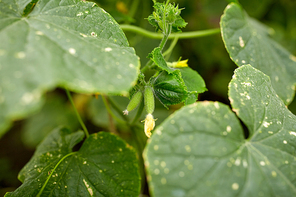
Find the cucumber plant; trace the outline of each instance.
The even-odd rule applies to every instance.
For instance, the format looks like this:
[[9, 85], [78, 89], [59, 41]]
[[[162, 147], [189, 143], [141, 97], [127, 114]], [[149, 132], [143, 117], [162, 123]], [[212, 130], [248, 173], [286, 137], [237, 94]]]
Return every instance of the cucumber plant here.
[[[168, 0], [163, 2], [153, 1], [154, 12], [146, 18], [155, 29], [156, 33], [128, 24], [120, 25], [116, 22], [121, 19], [127, 23], [133, 22], [123, 1], [117, 1], [115, 5], [121, 14], [110, 14], [99, 6], [100, 1], [90, 2], [78, 0], [21, 0], [17, 1], [0, 0], [0, 136], [4, 135], [13, 125], [14, 121], [27, 118], [25, 125], [27, 131], [23, 133], [24, 142], [32, 146], [38, 145], [33, 156], [20, 172], [18, 178], [23, 183], [18, 188], [5, 194], [6, 197], [15, 196], [131, 196], [148, 195], [144, 185], [148, 182], [149, 196], [296, 196], [296, 146], [296, 116], [286, 108], [293, 101], [296, 81], [296, 57], [269, 37], [269, 28], [247, 14], [242, 5], [237, 1], [231, 2], [225, 9], [220, 21], [220, 28], [191, 32], [182, 32], [188, 23], [181, 17], [182, 8]], [[228, 86], [229, 92], [230, 107], [220, 102], [206, 101], [198, 101], [199, 95], [207, 90], [205, 82], [199, 73], [188, 66], [188, 61], [177, 56], [175, 60], [169, 61], [178, 39], [186, 38], [191, 39], [220, 33], [231, 60], [238, 66]], [[160, 43], [147, 55], [148, 61], [141, 68], [141, 63], [146, 61], [139, 58], [134, 48], [130, 46], [123, 30], [154, 38], [161, 38]], [[66, 104], [55, 95], [53, 100], [48, 94], [62, 90], [73, 107], [73, 111], [65, 108]], [[134, 12], [140, 1], [135, 0], [130, 13]], [[168, 109], [178, 108], [169, 116]], [[85, 124], [87, 117], [88, 113], [91, 124]], [[53, 130], [46, 135], [45, 130], [49, 128]], [[29, 125], [41, 124], [37, 127]]]

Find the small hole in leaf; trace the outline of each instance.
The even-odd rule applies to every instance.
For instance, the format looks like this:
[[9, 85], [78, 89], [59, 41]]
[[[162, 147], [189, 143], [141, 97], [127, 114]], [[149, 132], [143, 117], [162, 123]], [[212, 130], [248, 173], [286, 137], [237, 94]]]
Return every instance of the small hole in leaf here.
[[79, 151], [79, 150], [83, 144], [85, 140], [82, 141], [75, 145], [72, 149], [73, 152]]

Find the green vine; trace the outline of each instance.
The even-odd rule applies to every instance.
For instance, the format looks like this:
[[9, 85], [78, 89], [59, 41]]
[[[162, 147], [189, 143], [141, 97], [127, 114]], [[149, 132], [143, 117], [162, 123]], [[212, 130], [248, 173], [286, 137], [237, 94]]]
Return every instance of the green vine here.
[[[177, 33], [173, 33], [168, 36], [168, 39], [173, 39], [176, 37], [178, 37], [180, 39], [189, 39], [203, 37], [209, 36], [221, 33], [220, 28], [215, 28], [213, 29], [203, 30], [187, 32]], [[121, 29], [124, 31], [128, 32], [132, 32], [149, 38], [156, 39], [161, 39], [163, 38], [163, 34], [161, 33], [157, 33], [149, 31], [146, 30], [140, 27], [129, 25], [123, 24], [125, 25], [120, 25]]]
[[89, 133], [82, 119], [81, 120], [81, 116], [80, 116], [78, 111], [77, 108], [76, 108], [71, 95], [68, 89], [66, 87], [65, 89], [67, 96], [73, 107], [78, 120], [80, 124], [83, 129], [87, 139], [89, 137]]

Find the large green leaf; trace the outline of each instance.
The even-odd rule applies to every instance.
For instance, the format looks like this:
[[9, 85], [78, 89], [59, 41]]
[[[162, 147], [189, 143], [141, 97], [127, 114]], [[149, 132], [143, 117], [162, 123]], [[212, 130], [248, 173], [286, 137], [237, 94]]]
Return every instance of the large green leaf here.
[[253, 196], [296, 196], [296, 155], [295, 151], [296, 137], [296, 118], [285, 106], [283, 102], [274, 92], [269, 77], [252, 67], [248, 65], [237, 69], [230, 85], [230, 98], [233, 108], [241, 119], [248, 127], [250, 134], [249, 139], [244, 139], [244, 131], [238, 119], [228, 106], [217, 102], [200, 102], [184, 107], [165, 121], [161, 126], [157, 127], [144, 153], [148, 175], [149, 186], [152, 196], [223, 196], [227, 197], [232, 196], [248, 197]]
[[139, 196], [140, 182], [137, 159], [135, 151], [122, 140], [118, 137], [109, 133], [103, 132], [91, 135], [85, 141], [80, 149], [76, 152], [72, 152], [73, 147], [82, 140], [84, 136], [83, 132], [72, 133], [66, 129], [56, 129], [39, 145], [34, 155], [26, 166], [22, 170], [19, 175], [19, 179], [24, 183], [18, 189], [5, 195], [6, 197], [15, 196], [29, 197], [38, 195], [41, 196], [99, 196]]
[[139, 66], [139, 61], [133, 49], [129, 47], [126, 37], [114, 19], [102, 9], [91, 3], [83, 2], [79, 0], [67, 1], [54, 0], [50, 1], [44, 0], [39, 0], [31, 13], [26, 17], [21, 17], [25, 5], [9, 0], [1, 0], [0, 5], [0, 107], [0, 133], [9, 126], [10, 121], [23, 117], [40, 107], [40, 100], [42, 93], [57, 86], [66, 87], [76, 92], [89, 93], [99, 92], [104, 93], [117, 93], [126, 94], [135, 82], [137, 78]]
[[232, 3], [227, 6], [221, 19], [221, 25], [222, 37], [227, 50], [230, 55], [230, 58], [239, 66], [250, 64], [261, 71], [270, 76], [272, 85], [280, 98], [288, 105], [293, 99], [295, 89], [294, 86], [296, 83], [296, 57], [291, 54], [277, 43], [268, 37], [268, 28], [254, 19], [248, 16], [238, 4]]

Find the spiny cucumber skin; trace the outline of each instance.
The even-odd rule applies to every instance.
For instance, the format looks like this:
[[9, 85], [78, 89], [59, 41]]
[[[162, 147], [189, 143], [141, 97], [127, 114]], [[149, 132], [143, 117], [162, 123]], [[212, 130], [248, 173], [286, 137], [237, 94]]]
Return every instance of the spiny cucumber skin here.
[[148, 114], [152, 114], [154, 110], [155, 106], [154, 100], [154, 96], [153, 92], [152, 87], [148, 86], [146, 88], [145, 86], [144, 97], [144, 102], [146, 110], [146, 111]]
[[137, 107], [141, 101], [143, 96], [141, 91], [138, 91], [138, 92], [134, 94], [128, 105], [126, 110], [129, 112], [130, 111], [131, 111]]

